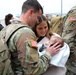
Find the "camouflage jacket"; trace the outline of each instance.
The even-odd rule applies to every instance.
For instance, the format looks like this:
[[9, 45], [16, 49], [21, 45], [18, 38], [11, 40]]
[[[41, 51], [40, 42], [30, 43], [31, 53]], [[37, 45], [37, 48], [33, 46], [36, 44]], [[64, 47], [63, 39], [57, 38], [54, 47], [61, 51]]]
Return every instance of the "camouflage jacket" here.
[[55, 17], [52, 17], [50, 23], [50, 31], [51, 31], [60, 35], [61, 36], [62, 35], [63, 27], [63, 17], [59, 16]]
[[70, 55], [69, 59], [67, 63], [67, 68], [74, 73], [76, 73], [76, 6], [72, 8], [68, 13], [65, 18], [65, 25], [63, 31], [62, 36], [66, 43], [68, 43], [68, 44], [70, 47]]
[[[36, 42], [36, 37], [34, 33], [30, 28], [31, 27], [24, 27], [19, 29], [10, 37], [10, 38], [8, 42], [8, 46], [10, 50], [10, 56], [13, 72], [14, 70], [15, 75], [39, 75], [43, 73], [47, 69], [49, 65], [49, 61], [51, 57], [51, 56], [47, 51], [43, 56], [39, 57], [38, 54]], [[13, 21], [13, 22], [16, 26], [16, 22], [18, 24], [19, 23], [20, 24], [24, 24], [25, 26], [25, 24], [19, 21]], [[10, 33], [11, 32], [11, 28], [9, 27], [8, 26], [7, 32]]]

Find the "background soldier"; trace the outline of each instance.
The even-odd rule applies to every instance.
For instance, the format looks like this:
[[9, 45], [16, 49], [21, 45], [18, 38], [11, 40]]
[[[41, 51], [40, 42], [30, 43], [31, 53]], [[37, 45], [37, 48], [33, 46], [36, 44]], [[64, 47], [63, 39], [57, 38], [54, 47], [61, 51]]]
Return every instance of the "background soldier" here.
[[72, 8], [67, 14], [65, 17], [65, 25], [63, 31], [62, 36], [65, 41], [66, 42], [67, 42], [70, 47], [70, 55], [69, 59], [67, 63], [67, 74], [65, 75], [76, 75], [76, 6], [72, 7]]

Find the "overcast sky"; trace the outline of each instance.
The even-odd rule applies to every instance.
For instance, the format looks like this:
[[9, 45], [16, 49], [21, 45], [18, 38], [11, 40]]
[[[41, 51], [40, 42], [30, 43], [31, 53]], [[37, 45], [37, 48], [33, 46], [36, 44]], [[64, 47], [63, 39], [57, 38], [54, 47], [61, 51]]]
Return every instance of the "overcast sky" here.
[[[0, 0], [0, 19], [4, 19], [5, 15], [9, 13], [11, 13], [15, 16], [17, 16], [19, 14], [20, 16], [21, 11], [21, 7], [23, 3], [25, 0]], [[38, 0], [42, 6], [44, 10], [44, 14], [57, 13], [61, 13], [61, 0]], [[72, 7], [76, 5], [76, 0], [62, 0], [63, 4], [62, 2], [62, 13], [67, 13], [71, 8]]]

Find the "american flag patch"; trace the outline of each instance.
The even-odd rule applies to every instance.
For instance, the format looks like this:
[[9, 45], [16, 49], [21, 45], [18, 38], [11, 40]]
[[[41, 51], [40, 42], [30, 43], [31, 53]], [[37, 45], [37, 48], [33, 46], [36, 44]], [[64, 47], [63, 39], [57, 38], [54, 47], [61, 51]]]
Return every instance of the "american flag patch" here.
[[71, 17], [67, 20], [72, 21], [76, 21], [76, 18], [72, 17]]
[[31, 40], [31, 45], [34, 47], [38, 47], [37, 44], [37, 42], [33, 40]]

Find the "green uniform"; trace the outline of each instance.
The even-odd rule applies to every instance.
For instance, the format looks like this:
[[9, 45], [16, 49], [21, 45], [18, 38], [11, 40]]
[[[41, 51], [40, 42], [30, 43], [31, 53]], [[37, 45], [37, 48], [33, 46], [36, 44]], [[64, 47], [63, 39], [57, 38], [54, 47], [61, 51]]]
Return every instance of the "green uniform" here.
[[63, 30], [62, 37], [62, 38], [65, 40], [66, 44], [67, 42], [70, 47], [70, 57], [69, 57], [66, 67], [67, 65], [67, 74], [65, 75], [76, 75], [76, 6], [74, 7], [69, 11], [65, 17], [65, 25]]
[[60, 35], [61, 36], [62, 35], [63, 27], [63, 17], [58, 16], [56, 17], [52, 17], [50, 22], [51, 28], [50, 26], [50, 31], [51, 31]]
[[[8, 42], [8, 46], [10, 50], [9, 49], [10, 53], [10, 56], [12, 68], [15, 74], [16, 75], [39, 75], [43, 73], [48, 68], [50, 59], [51, 57], [51, 55], [47, 52], [42, 56], [39, 58], [37, 48], [36, 42], [34, 41], [36, 41], [36, 37], [34, 33], [30, 28], [31, 27], [23, 27], [21, 28], [14, 32], [14, 33], [10, 38]], [[10, 25], [7, 29], [7, 36], [11, 31], [12, 27]], [[15, 23], [16, 25], [16, 23], [20, 25], [21, 23], [21, 25], [25, 25], [25, 24], [19, 21], [15, 21], [12, 23]]]

